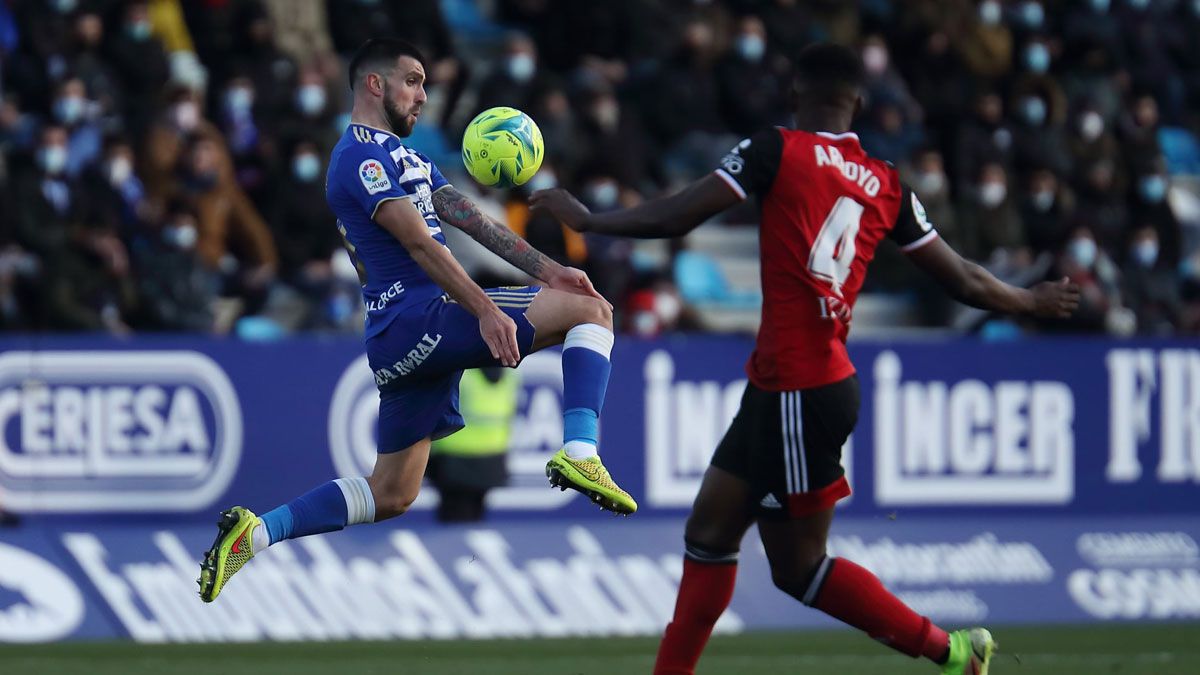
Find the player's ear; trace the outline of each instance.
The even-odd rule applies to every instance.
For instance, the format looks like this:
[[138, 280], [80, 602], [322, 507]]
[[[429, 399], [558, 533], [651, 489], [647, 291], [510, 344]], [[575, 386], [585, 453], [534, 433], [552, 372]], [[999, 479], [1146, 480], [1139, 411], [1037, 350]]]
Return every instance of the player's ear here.
[[861, 89], [855, 96], [854, 108], [853, 110], [852, 119], [856, 119], [864, 108], [864, 98]]

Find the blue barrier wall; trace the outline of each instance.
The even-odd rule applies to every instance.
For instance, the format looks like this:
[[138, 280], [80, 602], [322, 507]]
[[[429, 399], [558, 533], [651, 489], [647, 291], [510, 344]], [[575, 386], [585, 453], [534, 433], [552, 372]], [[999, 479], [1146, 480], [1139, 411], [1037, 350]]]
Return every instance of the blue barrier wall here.
[[[492, 517], [485, 528], [439, 528], [431, 522], [432, 489], [402, 521], [273, 549], [249, 569], [282, 598], [250, 616], [229, 605], [201, 606], [193, 595], [197, 553], [209, 544], [214, 513], [234, 503], [266, 509], [336, 475], [366, 474], [373, 460], [376, 393], [357, 340], [307, 338], [267, 344], [184, 338], [0, 340], [0, 503], [23, 516], [22, 527], [0, 531], [0, 641], [128, 636], [145, 641], [365, 637], [439, 637], [657, 632], [669, 614], [678, 574], [682, 521], [709, 457], [739, 402], [750, 341], [738, 338], [680, 337], [654, 341], [619, 340], [601, 431], [605, 462], [643, 505], [635, 519], [613, 523], [572, 493], [548, 489], [541, 468], [561, 439], [561, 378], [557, 353], [536, 354], [523, 364], [524, 392], [509, 460], [514, 484], [491, 495]], [[1120, 342], [1067, 339], [986, 344], [977, 342], [855, 343], [851, 350], [862, 384], [860, 423], [844, 454], [854, 496], [842, 504], [831, 551], [866, 563], [915, 606], [946, 622], [1200, 618], [1200, 348], [1193, 342]], [[773, 591], [758, 547], [748, 544], [737, 599], [723, 629], [804, 627], [825, 621]], [[596, 580], [579, 588], [584, 600], [610, 603], [625, 621], [609, 624], [539, 590], [565, 568]], [[404, 589], [404, 593], [307, 592], [351, 580], [364, 589]]]

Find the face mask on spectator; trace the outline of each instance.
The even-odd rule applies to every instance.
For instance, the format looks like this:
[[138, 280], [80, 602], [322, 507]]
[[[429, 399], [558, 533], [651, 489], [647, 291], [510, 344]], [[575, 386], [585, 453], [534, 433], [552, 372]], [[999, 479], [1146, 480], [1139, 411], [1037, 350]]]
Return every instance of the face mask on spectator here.
[[615, 129], [619, 122], [620, 111], [619, 106], [615, 100], [608, 98], [604, 98], [593, 105], [592, 111], [592, 115], [596, 122], [603, 128], [610, 131]]
[[535, 61], [532, 55], [525, 53], [520, 53], [509, 56], [505, 64], [508, 75], [514, 80], [519, 83], [525, 83], [532, 79], [536, 66]]
[[1102, 116], [1098, 112], [1090, 111], [1083, 114], [1080, 119], [1079, 125], [1081, 136], [1086, 140], [1090, 142], [1095, 140], [1104, 132], [1104, 121]]
[[1028, 27], [1034, 29], [1040, 28], [1044, 22], [1044, 10], [1041, 4], [1027, 1], [1021, 5], [1020, 11], [1022, 22]]
[[1039, 126], [1045, 121], [1046, 115], [1046, 103], [1037, 97], [1027, 97], [1021, 101], [1021, 111], [1024, 118], [1027, 123], [1032, 126]]
[[765, 52], [765, 42], [761, 36], [753, 34], [743, 34], [738, 37], [736, 43], [736, 48], [738, 53], [744, 60], [755, 63], [759, 62], [762, 58]]
[[320, 161], [316, 155], [311, 153], [303, 153], [298, 155], [294, 158], [292, 166], [295, 177], [300, 181], [306, 183], [310, 182], [317, 178], [320, 170]]
[[1165, 196], [1167, 188], [1167, 183], [1165, 178], [1160, 175], [1149, 175], [1142, 177], [1139, 181], [1139, 191], [1143, 199], [1150, 203], [1158, 203], [1162, 201]]
[[136, 41], [140, 42], [144, 41], [150, 37], [152, 30], [149, 21], [139, 19], [128, 23], [126, 26], [126, 31], [130, 38]]
[[979, 5], [979, 16], [982, 23], [987, 26], [993, 26], [998, 24], [1001, 20], [1002, 10], [999, 2], [992, 0], [987, 0]]
[[1150, 0], [1129, 0], [1130, 6], [1138, 10], [1143, 10], [1147, 8], [1150, 4]]
[[163, 241], [168, 245], [177, 249], [187, 251], [193, 249], [198, 239], [198, 234], [194, 225], [185, 221], [181, 223], [171, 224], [164, 226], [162, 233]]
[[132, 175], [132, 163], [127, 157], [119, 156], [109, 161], [107, 168], [108, 179], [112, 185], [117, 186], [124, 184], [128, 178]]
[[324, 110], [326, 102], [326, 92], [323, 86], [316, 84], [308, 84], [300, 87], [297, 92], [297, 104], [300, 111], [306, 115], [312, 116], [320, 113]]
[[1048, 70], [1051, 60], [1048, 48], [1044, 44], [1038, 43], [1032, 43], [1026, 49], [1024, 55], [1026, 67], [1032, 72], [1038, 74], [1044, 74]]
[[1068, 255], [1080, 266], [1084, 268], [1090, 269], [1095, 261], [1097, 253], [1097, 249], [1095, 241], [1090, 238], [1084, 237], [1079, 237], [1072, 240], [1068, 246]]
[[197, 104], [191, 101], [184, 101], [176, 104], [172, 110], [172, 119], [176, 127], [180, 130], [186, 132], [191, 132], [199, 125], [199, 112]]
[[619, 188], [615, 181], [603, 181], [605, 182], [596, 183], [588, 187], [586, 193], [588, 201], [595, 207], [599, 209], [610, 209], [616, 206], [619, 198]]
[[55, 10], [61, 14], [65, 14], [69, 13], [75, 9], [77, 5], [77, 0], [52, 0], [52, 5]]
[[69, 126], [78, 122], [83, 116], [84, 111], [86, 107], [86, 102], [82, 97], [74, 96], [66, 96], [55, 101], [54, 106], [54, 112], [55, 116], [60, 122]]
[[1110, 6], [1110, 0], [1091, 0], [1090, 3], [1094, 11], [1101, 13], [1107, 12]]
[[37, 154], [37, 160], [40, 167], [49, 175], [59, 175], [64, 171], [67, 161], [67, 149], [63, 146], [55, 145], [41, 147]]
[[945, 186], [946, 180], [944, 173], [936, 171], [925, 171], [917, 174], [914, 179], [914, 186], [918, 194], [923, 197], [940, 194]]
[[1053, 190], [1046, 189], [1034, 191], [1031, 196], [1031, 201], [1032, 205], [1036, 211], [1044, 213], [1050, 210], [1054, 203], [1055, 195]]
[[864, 66], [868, 73], [875, 75], [882, 74], [887, 68], [889, 60], [887, 49], [880, 45], [873, 44], [864, 48], [862, 58]]
[[1156, 264], [1159, 253], [1159, 247], [1157, 241], [1150, 239], [1143, 239], [1134, 245], [1132, 253], [1134, 260], [1142, 267], [1146, 269], [1151, 269]]
[[1200, 16], [1200, 0], [1192, 0], [1191, 7], [1194, 14]]
[[1005, 184], [1001, 182], [988, 182], [983, 184], [980, 189], [980, 202], [987, 208], [994, 208], [1000, 205], [1005, 199], [1007, 195], [1007, 188]]
[[543, 169], [530, 179], [528, 184], [531, 191], [550, 189], [557, 187], [557, 178], [554, 172]]
[[252, 90], [248, 88], [239, 86], [231, 89], [226, 93], [226, 104], [230, 111], [236, 114], [243, 114], [249, 111], [252, 107], [254, 98]]

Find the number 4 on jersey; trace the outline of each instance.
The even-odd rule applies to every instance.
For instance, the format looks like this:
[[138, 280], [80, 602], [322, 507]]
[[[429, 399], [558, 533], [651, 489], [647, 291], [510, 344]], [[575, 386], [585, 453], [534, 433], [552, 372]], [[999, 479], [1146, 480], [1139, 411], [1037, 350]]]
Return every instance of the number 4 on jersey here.
[[810, 272], [817, 278], [830, 284], [835, 294], [841, 296], [841, 287], [849, 277], [856, 252], [856, 241], [864, 206], [850, 197], [842, 196], [835, 203], [825, 220], [811, 248], [808, 266]]

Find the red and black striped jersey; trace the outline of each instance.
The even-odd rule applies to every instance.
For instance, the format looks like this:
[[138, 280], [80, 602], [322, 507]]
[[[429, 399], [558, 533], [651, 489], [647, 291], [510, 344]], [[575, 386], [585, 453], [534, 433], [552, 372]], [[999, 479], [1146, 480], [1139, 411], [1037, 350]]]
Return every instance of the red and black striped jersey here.
[[905, 251], [913, 250], [938, 237], [915, 194], [900, 182], [897, 170], [886, 162], [867, 156], [854, 133], [833, 134], [769, 128], [738, 144], [722, 161], [716, 172], [742, 199], [757, 196], [761, 210], [760, 233], [761, 278], [763, 297], [762, 318], [755, 349], [746, 367], [749, 378], [758, 387], [772, 391], [788, 391], [817, 387], [841, 380], [855, 372], [845, 348], [853, 307], [878, 244], [887, 235]]

